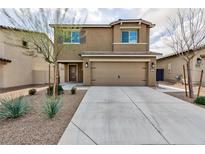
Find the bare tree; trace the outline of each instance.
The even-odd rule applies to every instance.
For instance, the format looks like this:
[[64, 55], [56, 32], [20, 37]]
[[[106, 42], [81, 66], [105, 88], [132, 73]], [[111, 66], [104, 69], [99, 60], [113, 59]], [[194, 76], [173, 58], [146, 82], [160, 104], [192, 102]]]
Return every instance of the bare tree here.
[[[82, 22], [81, 19], [76, 19], [76, 13], [71, 10], [66, 8], [62, 9], [59, 8], [55, 9], [46, 8], [48, 9], [40, 8], [38, 8], [40, 9], [2, 9], [0, 10], [12, 26], [22, 29], [23, 35], [30, 43], [30, 49], [27, 54], [29, 56], [38, 56], [39, 54], [43, 56], [44, 60], [49, 64], [49, 88], [50, 86], [50, 64], [54, 65], [54, 78], [53, 95], [56, 95], [56, 89], [58, 78], [58, 59], [64, 46], [59, 43], [56, 45], [54, 45], [54, 30], [48, 25], [51, 24], [65, 24], [67, 23], [75, 25], [77, 23]], [[57, 36], [62, 35], [62, 31], [60, 30], [55, 32], [55, 35]], [[40, 33], [43, 35], [36, 35], [36, 33], [27, 33], [28, 31], [37, 32], [38, 34]], [[84, 23], [86, 19], [86, 15], [83, 21]], [[73, 27], [69, 28], [73, 29]], [[60, 34], [56, 34], [58, 32]]]
[[205, 41], [205, 16], [204, 9], [178, 9], [178, 11], [175, 18], [171, 17], [169, 19], [169, 25], [167, 29], [167, 32], [169, 37], [168, 41], [168, 45], [174, 52], [180, 56], [184, 57], [183, 58], [186, 62], [187, 66], [188, 80], [189, 91], [189, 95], [192, 99], [194, 96], [191, 69], [191, 62], [194, 57], [195, 57], [196, 53], [197, 50], [204, 45]]

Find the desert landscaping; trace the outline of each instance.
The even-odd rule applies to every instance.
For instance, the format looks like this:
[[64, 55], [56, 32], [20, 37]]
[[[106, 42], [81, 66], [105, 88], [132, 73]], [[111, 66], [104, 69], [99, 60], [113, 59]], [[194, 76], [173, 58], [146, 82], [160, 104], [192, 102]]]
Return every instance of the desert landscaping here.
[[71, 95], [70, 91], [64, 91], [64, 94], [60, 96], [62, 100], [61, 106], [56, 116], [52, 118], [48, 118], [43, 112], [43, 106], [47, 97], [44, 90], [38, 92], [32, 96], [25, 96], [25, 101], [31, 108], [30, 112], [25, 115], [15, 119], [9, 118], [0, 120], [0, 144], [5, 144], [9, 145], [18, 144], [33, 144], [37, 145], [42, 144], [57, 144], [60, 138], [70, 121], [78, 107], [83, 97], [86, 92], [85, 90], [78, 90], [75, 95]]

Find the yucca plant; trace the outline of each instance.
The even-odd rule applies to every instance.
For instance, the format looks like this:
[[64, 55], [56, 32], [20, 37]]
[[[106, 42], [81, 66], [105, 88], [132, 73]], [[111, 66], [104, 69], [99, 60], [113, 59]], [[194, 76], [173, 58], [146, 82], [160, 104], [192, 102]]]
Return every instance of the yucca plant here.
[[57, 114], [60, 109], [61, 105], [61, 98], [59, 97], [48, 97], [46, 101], [44, 106], [43, 107], [43, 112], [48, 118], [52, 118]]
[[30, 111], [30, 108], [26, 102], [23, 96], [16, 98], [5, 98], [1, 100], [0, 101], [0, 117], [1, 119], [6, 118], [17, 118], [24, 115]]

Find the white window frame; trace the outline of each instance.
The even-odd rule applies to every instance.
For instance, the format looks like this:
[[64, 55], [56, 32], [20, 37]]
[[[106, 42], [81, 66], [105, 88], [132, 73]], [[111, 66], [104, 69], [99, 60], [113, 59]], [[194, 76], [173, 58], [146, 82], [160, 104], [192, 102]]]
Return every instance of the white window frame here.
[[[138, 44], [138, 32], [140, 31], [136, 30], [122, 30], [121, 33], [121, 44]], [[128, 37], [128, 42], [122, 42], [122, 32], [128, 32], [129, 36], [128, 35], [129, 39]], [[132, 32], [136, 32], [136, 42], [135, 43], [131, 42], [130, 41], [130, 33]]]
[[[76, 42], [72, 42], [72, 32], [79, 32], [79, 37], [80, 37], [80, 30], [65, 30], [63, 31], [63, 34], [64, 32], [70, 32], [70, 39], [71, 39], [71, 42], [64, 42], [64, 38], [63, 38], [63, 44], [80, 44], [80, 40], [79, 43]], [[81, 39], [79, 38], [79, 40]], [[63, 35], [64, 35], [64, 34]], [[64, 36], [63, 37], [64, 37]]]

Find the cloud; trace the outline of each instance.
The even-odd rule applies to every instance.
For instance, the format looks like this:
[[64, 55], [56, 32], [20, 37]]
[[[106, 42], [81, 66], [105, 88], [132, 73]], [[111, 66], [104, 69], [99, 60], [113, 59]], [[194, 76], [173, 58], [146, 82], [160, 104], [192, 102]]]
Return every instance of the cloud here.
[[163, 36], [161, 37], [156, 41], [155, 42], [150, 44], [150, 50], [156, 52], [162, 53], [164, 55], [169, 54], [174, 52], [170, 49], [171, 48], [167, 46], [167, 42], [168, 36]]

